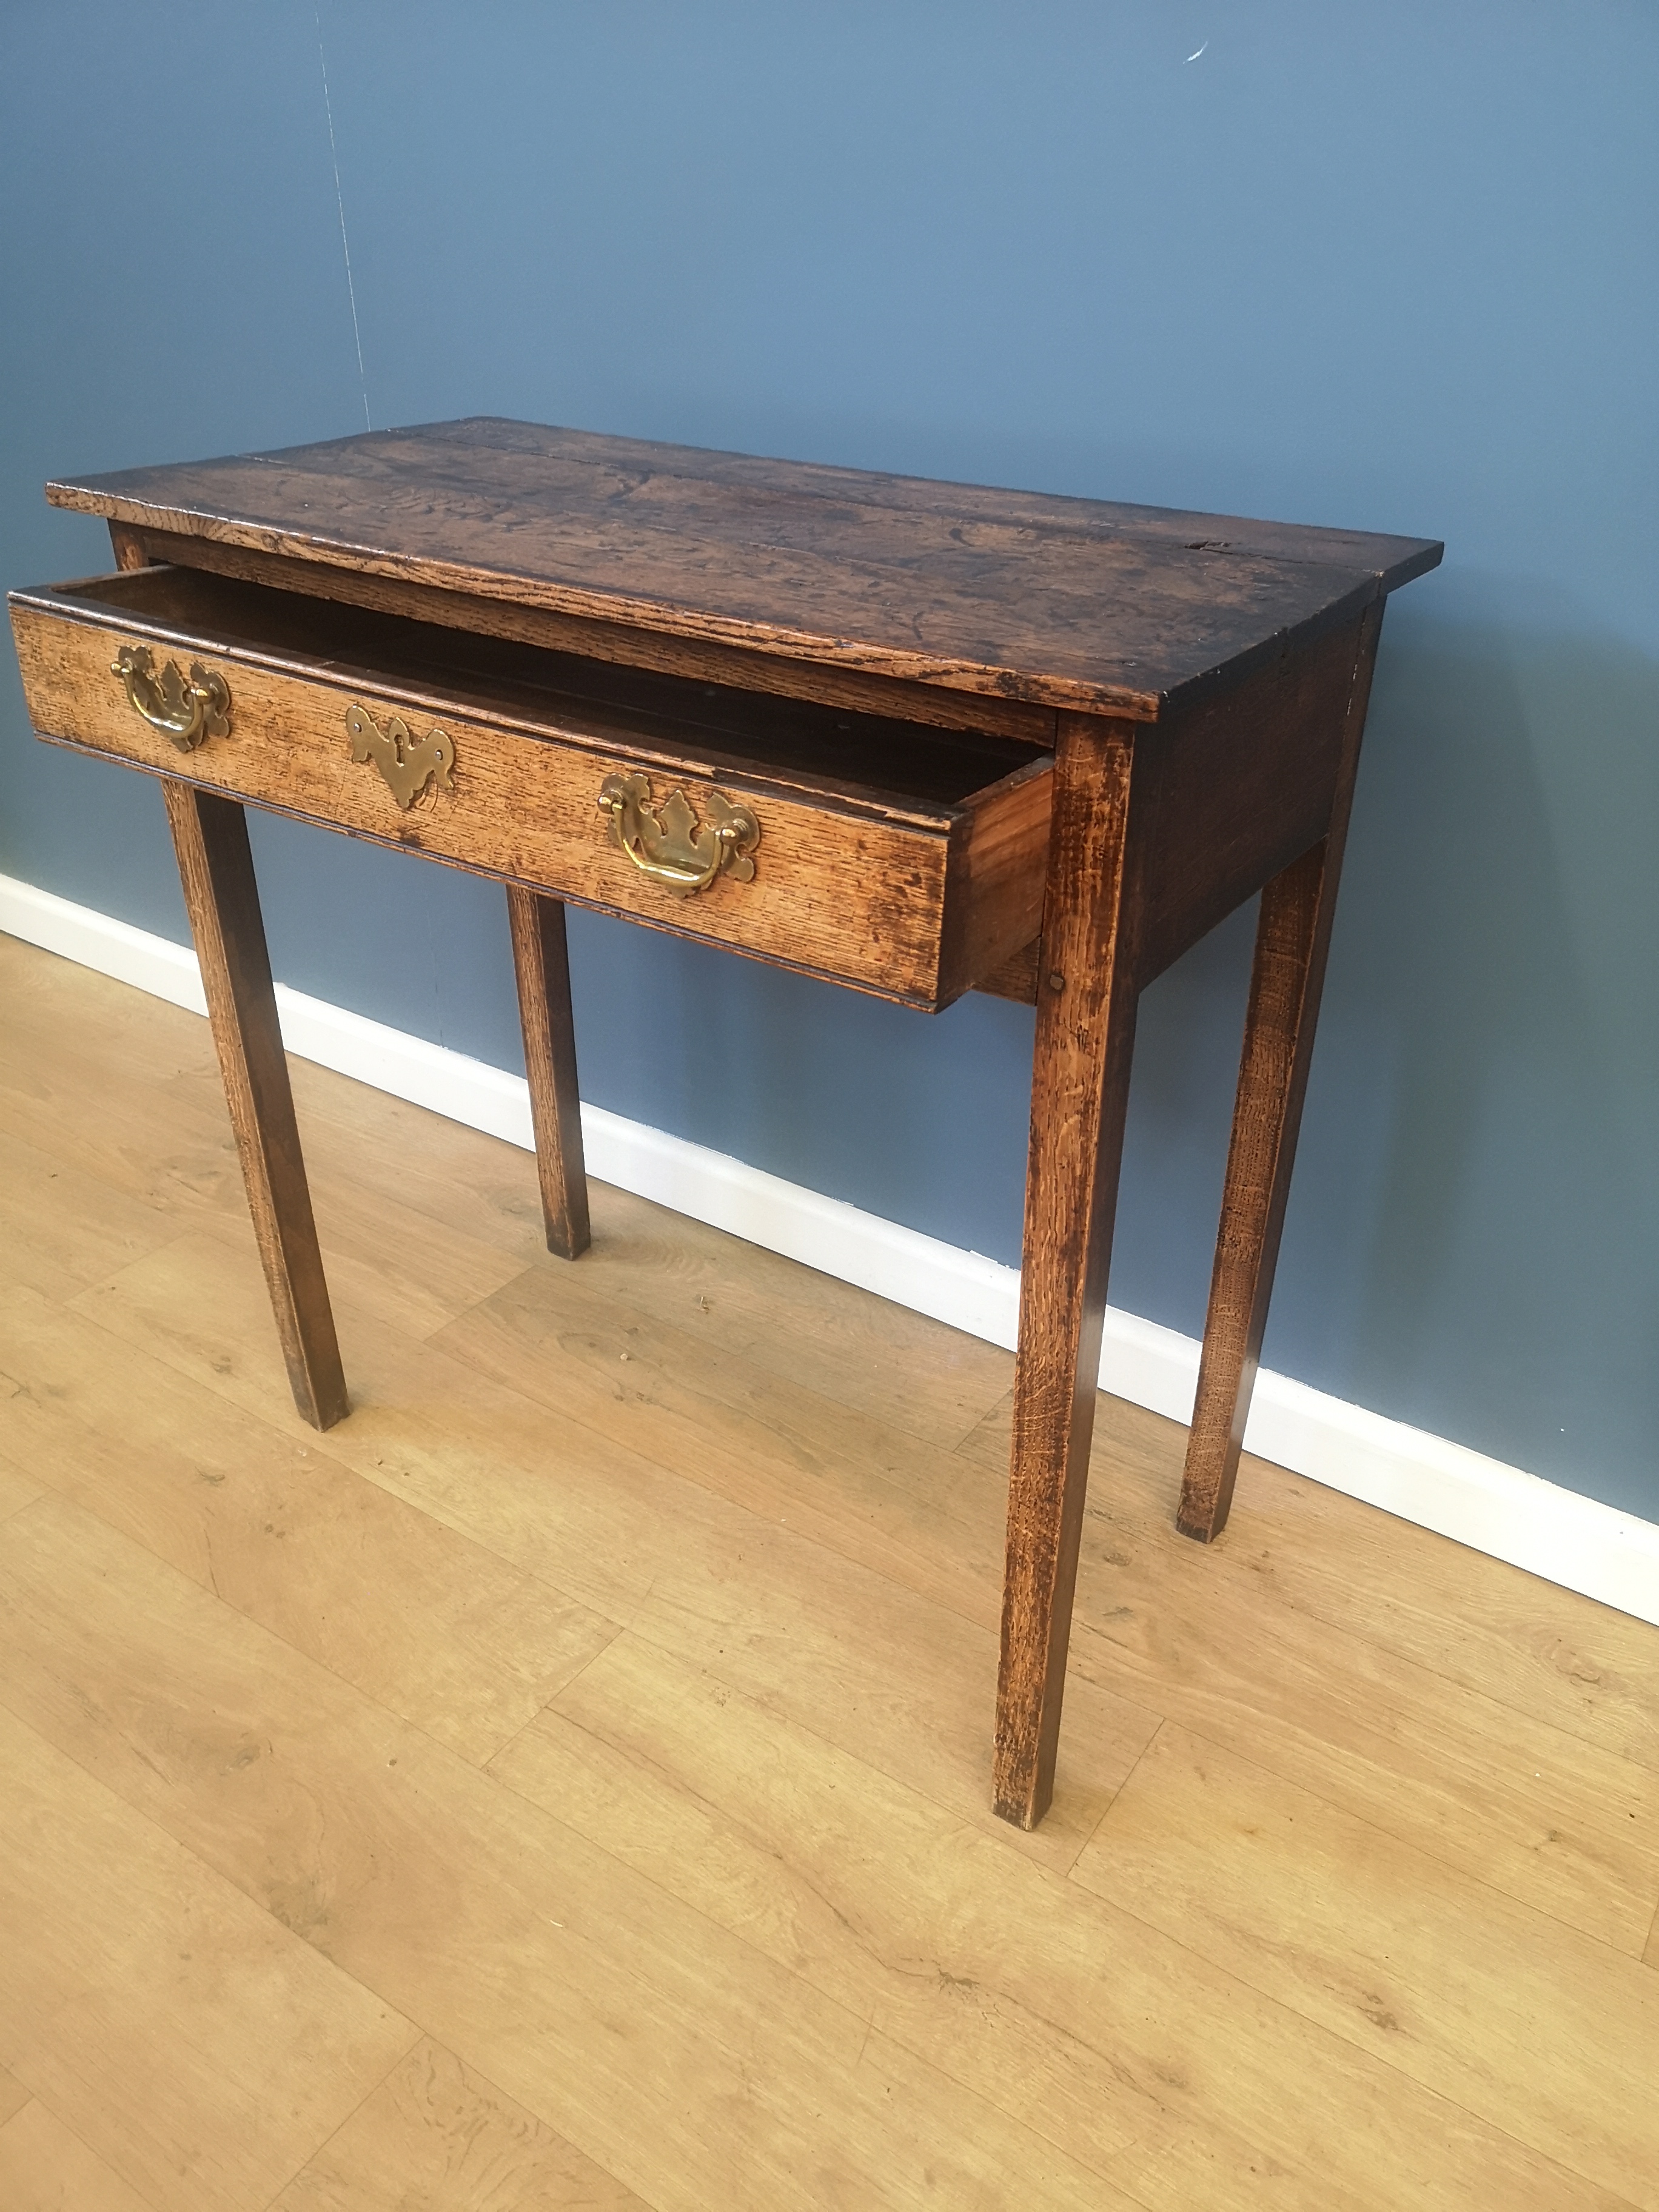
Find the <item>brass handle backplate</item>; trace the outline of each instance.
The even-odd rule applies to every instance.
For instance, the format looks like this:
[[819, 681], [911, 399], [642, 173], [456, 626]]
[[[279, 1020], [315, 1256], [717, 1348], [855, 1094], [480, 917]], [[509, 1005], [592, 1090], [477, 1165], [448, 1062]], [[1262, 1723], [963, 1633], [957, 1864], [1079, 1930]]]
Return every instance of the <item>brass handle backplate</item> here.
[[641, 873], [677, 896], [690, 896], [708, 889], [723, 872], [739, 882], [751, 880], [756, 871], [751, 855], [762, 838], [759, 823], [751, 811], [711, 791], [702, 824], [684, 791], [677, 788], [653, 811], [649, 781], [641, 773], [608, 775], [596, 800], [599, 811], [610, 816], [610, 836]]
[[432, 777], [443, 789], [450, 790], [449, 771], [456, 761], [453, 740], [438, 727], [419, 740], [413, 739], [402, 717], [388, 714], [384, 732], [367, 709], [355, 703], [347, 708], [346, 720], [353, 762], [366, 763], [373, 760], [399, 808], [406, 810]]
[[189, 752], [210, 737], [224, 737], [229, 733], [230, 694], [224, 678], [197, 661], [191, 664], [188, 678], [182, 675], [175, 661], [168, 660], [157, 678], [150, 648], [128, 646], [119, 648], [111, 672], [122, 678], [129, 703], [149, 726], [169, 737], [178, 750]]

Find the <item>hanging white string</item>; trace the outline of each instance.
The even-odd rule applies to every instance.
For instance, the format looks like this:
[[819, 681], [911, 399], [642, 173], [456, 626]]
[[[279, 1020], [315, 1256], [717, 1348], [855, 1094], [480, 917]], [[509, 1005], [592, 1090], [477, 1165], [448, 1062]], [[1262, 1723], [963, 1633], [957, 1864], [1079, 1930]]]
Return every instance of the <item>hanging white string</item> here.
[[372, 430], [358, 314], [355, 292], [327, 74], [320, 14], [320, 0], [315, 9], [319, 60], [337, 197], [337, 204], [365, 417], [366, 428]]

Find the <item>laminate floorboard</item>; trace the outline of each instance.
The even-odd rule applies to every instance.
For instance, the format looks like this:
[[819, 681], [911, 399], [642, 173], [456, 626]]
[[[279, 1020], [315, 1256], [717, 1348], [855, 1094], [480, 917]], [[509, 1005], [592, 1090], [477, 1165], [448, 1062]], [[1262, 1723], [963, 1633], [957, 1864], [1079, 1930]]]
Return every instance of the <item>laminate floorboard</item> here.
[[1659, 2206], [1659, 1632], [1252, 1460], [1226, 1536], [1201, 1553], [1170, 1530], [1184, 1431], [1102, 1400], [1054, 1811], [1026, 1838], [986, 1810], [1010, 1366], [1005, 1354], [623, 1194], [594, 1187], [594, 1250], [573, 1267], [544, 1255], [528, 1156], [301, 1062], [295, 1084], [354, 1409], [319, 1437], [289, 1402], [204, 1021], [0, 939], [0, 2165], [6, 2212], [393, 2212], [1052, 2207], [1144, 2212], [1557, 2212]]
[[14, 2077], [0, 2069], [0, 2125], [3, 2125], [30, 2100], [30, 2093]]
[[[81, 1504], [302, 1650], [469, 1757], [483, 1760], [532, 1718], [558, 1686], [617, 1633], [617, 1625], [368, 1480], [319, 1447], [318, 1437], [264, 1423], [216, 1393], [192, 1385], [78, 1314], [31, 1292], [0, 1287], [0, 1337], [31, 1376], [31, 1389], [0, 1401], [0, 1446], [43, 1486]], [[0, 1462], [0, 1508], [6, 1503], [6, 1462]]]
[[157, 2212], [156, 2203], [143, 2197], [103, 2161], [38, 2100], [32, 2100], [0, 2128], [0, 2201], [9, 2212]]
[[643, 2201], [441, 2046], [423, 2039], [277, 2197], [270, 2212], [642, 2212]]
[[[16, 1463], [0, 1453], [0, 1522], [21, 1508], [41, 1492], [45, 1486], [27, 1474]], [[13, 1395], [7, 1387], [9, 1378], [0, 1370], [0, 1401]]]

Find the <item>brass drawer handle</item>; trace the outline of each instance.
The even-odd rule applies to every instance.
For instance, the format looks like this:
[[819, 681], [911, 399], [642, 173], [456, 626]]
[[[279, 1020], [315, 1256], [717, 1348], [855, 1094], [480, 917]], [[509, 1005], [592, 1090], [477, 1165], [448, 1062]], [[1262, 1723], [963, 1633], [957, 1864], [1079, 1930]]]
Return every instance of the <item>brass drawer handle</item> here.
[[648, 778], [638, 773], [607, 776], [597, 799], [598, 809], [610, 817], [610, 836], [641, 873], [678, 896], [689, 896], [708, 889], [722, 872], [745, 883], [754, 877], [752, 854], [761, 839], [761, 827], [750, 809], [733, 804], [718, 792], [710, 792], [702, 825], [683, 790], [675, 789], [653, 812]]
[[166, 734], [182, 752], [193, 750], [207, 738], [229, 734], [230, 694], [223, 677], [192, 661], [187, 680], [170, 659], [157, 678], [149, 647], [121, 647], [111, 672], [123, 678], [128, 702], [149, 726]]
[[383, 732], [368, 710], [355, 702], [347, 708], [346, 721], [353, 762], [368, 763], [372, 759], [398, 806], [405, 811], [433, 776], [446, 791], [452, 788], [448, 773], [456, 760], [453, 741], [441, 728], [434, 728], [423, 739], [413, 739], [402, 717], [389, 714]]

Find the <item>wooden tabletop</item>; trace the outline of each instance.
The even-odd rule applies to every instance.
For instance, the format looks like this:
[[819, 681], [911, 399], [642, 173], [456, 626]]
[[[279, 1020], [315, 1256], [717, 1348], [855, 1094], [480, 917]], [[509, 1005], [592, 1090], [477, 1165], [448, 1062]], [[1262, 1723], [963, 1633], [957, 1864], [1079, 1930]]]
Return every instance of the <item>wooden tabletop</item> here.
[[774, 460], [483, 417], [353, 437], [281, 451], [52, 482], [52, 503], [132, 524], [499, 599], [1000, 697], [1156, 719], [1167, 705], [1342, 618], [1439, 562], [1439, 543], [945, 483]]

